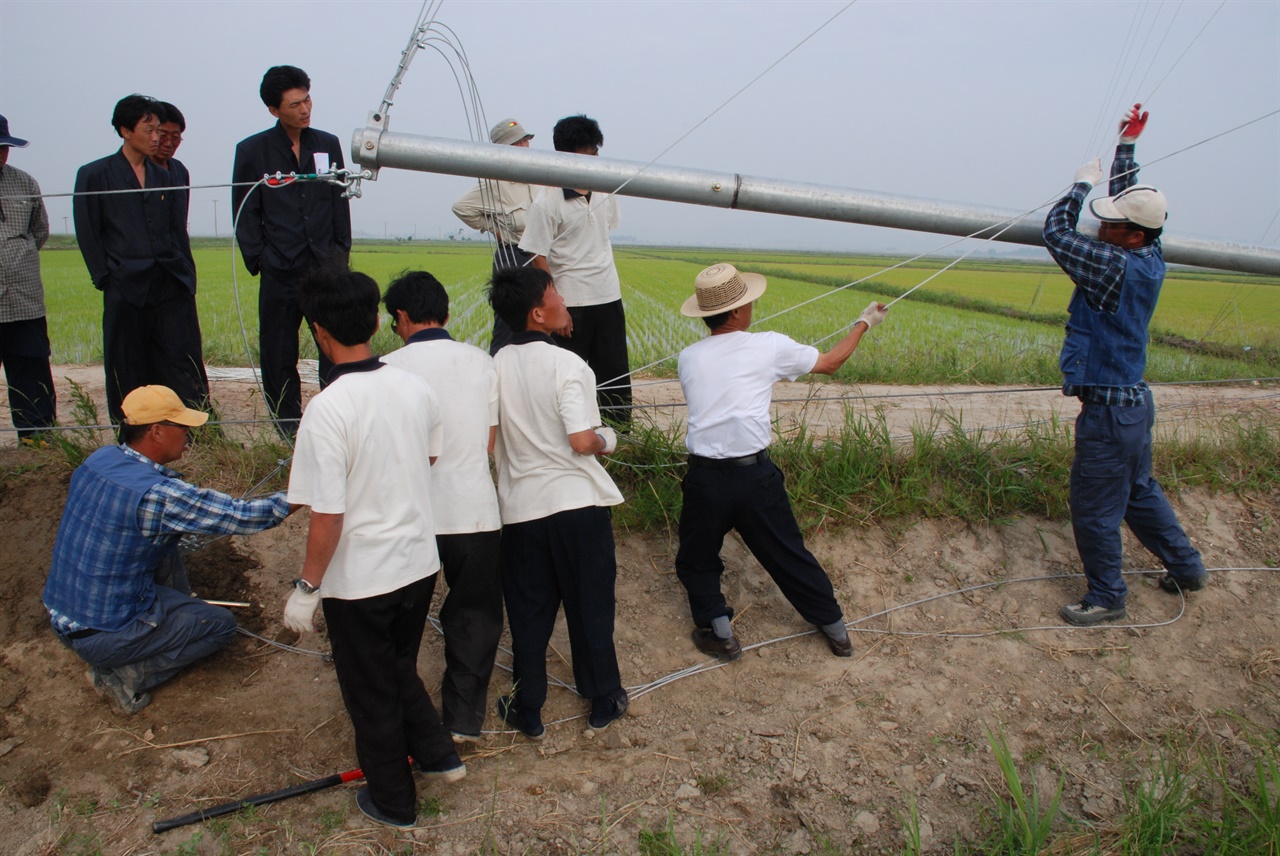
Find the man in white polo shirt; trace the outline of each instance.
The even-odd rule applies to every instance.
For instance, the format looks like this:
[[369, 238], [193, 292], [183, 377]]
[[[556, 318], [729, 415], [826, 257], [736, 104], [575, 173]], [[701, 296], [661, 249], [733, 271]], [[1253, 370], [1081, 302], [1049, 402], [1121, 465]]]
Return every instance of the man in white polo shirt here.
[[502, 516], [503, 585], [513, 649], [513, 692], [498, 701], [499, 716], [535, 741], [546, 733], [540, 715], [547, 694], [546, 652], [559, 607], [563, 602], [577, 693], [592, 702], [588, 722], [591, 729], [602, 730], [625, 713], [629, 700], [621, 684], [614, 643], [616, 560], [609, 507], [624, 500], [596, 456], [614, 451], [617, 434], [602, 423], [595, 398], [595, 375], [578, 356], [555, 345], [549, 333], [567, 324], [568, 312], [546, 271], [529, 266], [495, 274], [489, 298], [494, 309], [513, 329], [513, 341], [496, 355], [501, 419], [497, 443], [498, 493]]
[[679, 377], [688, 408], [687, 445], [690, 465], [682, 484], [683, 504], [679, 526], [680, 545], [676, 560], [677, 575], [687, 592], [695, 628], [691, 637], [699, 651], [728, 660], [738, 659], [743, 652], [730, 624], [733, 614], [719, 586], [724, 567], [720, 554], [724, 536], [733, 528], [803, 618], [821, 629], [833, 654], [844, 657], [852, 656], [852, 646], [829, 576], [805, 545], [786, 492], [782, 472], [770, 461], [767, 450], [771, 440], [770, 406], [773, 383], [808, 373], [834, 374], [853, 353], [865, 332], [885, 318], [887, 307], [874, 301], [863, 311], [847, 335], [826, 354], [775, 332], [749, 333], [754, 303], [766, 290], [765, 276], [737, 271], [732, 264], [722, 263], [703, 270], [696, 278], [696, 293], [681, 306], [682, 315], [703, 318], [711, 335], [681, 351], [678, 362]]
[[[596, 399], [609, 421], [624, 428], [630, 424], [632, 399], [624, 306], [609, 233], [620, 224], [619, 204], [612, 194], [568, 188], [546, 188], [536, 197], [527, 214], [525, 231], [519, 249], [534, 255], [531, 264], [551, 274], [569, 310], [569, 319], [563, 329], [553, 331], [557, 343], [579, 355], [594, 372], [599, 388]], [[553, 143], [556, 151], [596, 157], [604, 139], [597, 122], [581, 114], [562, 119], [553, 128]]]
[[441, 449], [441, 424], [436, 396], [425, 380], [374, 358], [368, 344], [378, 325], [379, 288], [369, 276], [342, 268], [319, 268], [300, 281], [296, 297], [321, 349], [334, 364], [329, 384], [310, 401], [300, 422], [288, 489], [290, 502], [311, 507], [305, 562], [284, 611], [284, 624], [299, 633], [311, 631], [314, 612], [322, 602], [339, 686], [353, 725], [357, 756], [367, 784], [356, 793], [357, 806], [368, 818], [392, 827], [413, 827], [418, 813], [410, 756], [421, 773], [448, 781], [460, 780], [466, 772], [418, 674], [417, 657], [439, 565], [433, 529], [430, 464]]
[[456, 743], [479, 742], [486, 711], [487, 691], [503, 626], [503, 610], [500, 566], [501, 522], [487, 455], [493, 450], [498, 421], [497, 373], [492, 358], [477, 347], [453, 340], [444, 327], [449, 317], [449, 296], [438, 280], [426, 271], [412, 271], [401, 276], [388, 287], [383, 302], [392, 319], [392, 329], [406, 344], [382, 358], [383, 362], [417, 374], [433, 387], [441, 407], [444, 443], [439, 460], [432, 470], [432, 501], [437, 547], [449, 591], [439, 611], [445, 644], [445, 669], [441, 691], [442, 719]]

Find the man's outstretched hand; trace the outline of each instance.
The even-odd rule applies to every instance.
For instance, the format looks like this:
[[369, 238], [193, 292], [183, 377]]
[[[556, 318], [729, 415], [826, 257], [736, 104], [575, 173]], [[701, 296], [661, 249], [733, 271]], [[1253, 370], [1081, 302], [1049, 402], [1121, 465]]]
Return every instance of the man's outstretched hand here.
[[1140, 112], [1142, 104], [1138, 103], [1133, 106], [1121, 121], [1119, 126], [1120, 142], [1126, 144], [1133, 144], [1142, 133], [1149, 117], [1149, 112], [1145, 111]]
[[1103, 180], [1103, 172], [1100, 159], [1095, 158], [1087, 162], [1077, 169], [1073, 179], [1073, 183], [1079, 183], [1083, 182], [1088, 184], [1092, 187], [1097, 185]]

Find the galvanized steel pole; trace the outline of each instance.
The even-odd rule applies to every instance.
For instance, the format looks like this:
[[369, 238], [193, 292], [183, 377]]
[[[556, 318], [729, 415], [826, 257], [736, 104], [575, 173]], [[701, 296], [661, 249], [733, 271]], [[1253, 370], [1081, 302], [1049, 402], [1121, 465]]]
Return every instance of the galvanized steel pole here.
[[[371, 171], [371, 179], [384, 167], [610, 192], [625, 184], [620, 195], [960, 236], [989, 237], [1020, 216], [994, 240], [1041, 247], [1042, 212], [1022, 216], [1022, 212], [740, 175], [727, 172], [653, 165], [643, 169], [641, 163], [389, 132], [383, 128], [384, 115], [371, 114], [369, 126], [353, 132], [352, 159]], [[1173, 263], [1224, 270], [1280, 276], [1280, 250], [1171, 235], [1163, 239], [1164, 258]], [[1083, 223], [1081, 232], [1092, 233], [1093, 223]]]

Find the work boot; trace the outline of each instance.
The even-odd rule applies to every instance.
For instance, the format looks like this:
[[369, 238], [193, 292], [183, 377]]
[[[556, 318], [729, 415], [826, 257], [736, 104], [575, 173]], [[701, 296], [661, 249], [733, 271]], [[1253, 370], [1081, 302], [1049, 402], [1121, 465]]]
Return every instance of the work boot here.
[[130, 691], [114, 670], [91, 667], [87, 675], [98, 694], [114, 703], [117, 708], [127, 714], [135, 714], [147, 706], [151, 701], [151, 695], [145, 692], [135, 693]]

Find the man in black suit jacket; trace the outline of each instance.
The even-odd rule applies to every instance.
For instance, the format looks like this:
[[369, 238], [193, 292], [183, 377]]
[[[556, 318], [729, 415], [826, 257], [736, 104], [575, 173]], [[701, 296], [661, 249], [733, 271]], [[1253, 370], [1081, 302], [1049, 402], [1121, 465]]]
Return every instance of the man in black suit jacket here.
[[196, 275], [187, 231], [185, 195], [170, 189], [178, 184], [172, 174], [148, 159], [158, 150], [159, 102], [136, 93], [118, 101], [111, 124], [124, 143], [119, 152], [80, 167], [76, 177], [73, 210], [78, 244], [93, 282], [104, 293], [103, 354], [109, 415], [117, 425], [123, 417], [121, 405], [125, 396], [139, 386], [158, 384], [172, 388], [189, 407], [207, 408], [208, 390], [195, 297]]
[[[351, 249], [351, 225], [349, 204], [340, 186], [312, 181], [287, 182], [282, 186], [252, 186], [267, 174], [319, 173], [343, 167], [342, 146], [336, 136], [310, 127], [311, 115], [310, 79], [300, 68], [279, 65], [265, 72], [259, 95], [277, 122], [274, 127], [244, 139], [237, 145], [233, 170], [232, 208], [236, 221], [236, 234], [245, 266], [251, 274], [260, 274], [259, 293], [260, 358], [265, 395], [282, 434], [293, 437], [301, 414], [301, 394], [298, 370], [298, 329], [304, 317], [293, 292], [295, 282], [312, 266], [333, 256], [346, 263]], [[321, 387], [326, 385], [332, 364], [320, 351], [319, 363]]]

